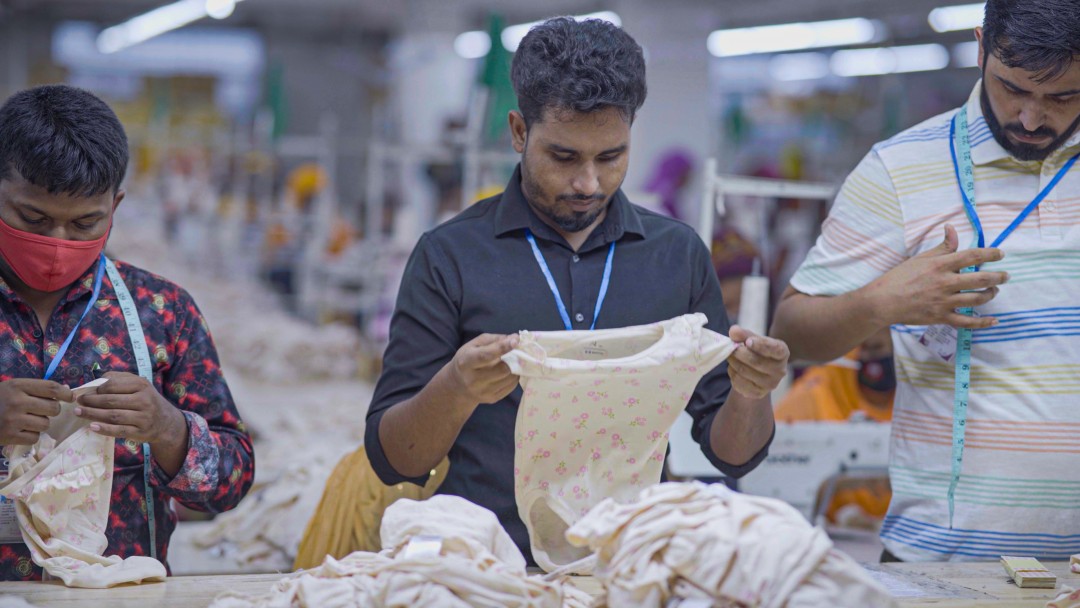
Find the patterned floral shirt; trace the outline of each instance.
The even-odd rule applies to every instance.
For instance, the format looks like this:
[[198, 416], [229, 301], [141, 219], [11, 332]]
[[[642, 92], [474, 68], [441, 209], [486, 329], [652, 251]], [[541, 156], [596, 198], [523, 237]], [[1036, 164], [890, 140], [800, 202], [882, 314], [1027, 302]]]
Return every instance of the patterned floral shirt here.
[[[135, 301], [153, 363], [154, 385], [187, 419], [189, 437], [188, 450], [181, 468], [175, 476], [170, 476], [154, 461], [151, 468], [158, 558], [167, 565], [168, 542], [178, 520], [171, 500], [196, 510], [214, 513], [234, 508], [249, 489], [254, 476], [254, 458], [251, 439], [241, 421], [223, 375], [208, 327], [190, 295], [172, 282], [127, 264], [117, 262], [117, 267]], [[79, 319], [91, 295], [95, 265], [67, 291], [43, 332], [32, 309], [0, 278], [0, 382], [16, 378], [43, 378], [47, 365]], [[52, 379], [74, 388], [93, 379], [92, 365], [96, 362], [102, 371], [138, 372], [126, 324], [111, 282], [106, 274], [97, 302], [86, 317]], [[150, 537], [146, 514], [141, 444], [118, 438], [115, 448], [115, 467], [105, 555], [150, 555]], [[41, 570], [32, 561], [26, 544], [0, 544], [0, 580], [41, 580]]]

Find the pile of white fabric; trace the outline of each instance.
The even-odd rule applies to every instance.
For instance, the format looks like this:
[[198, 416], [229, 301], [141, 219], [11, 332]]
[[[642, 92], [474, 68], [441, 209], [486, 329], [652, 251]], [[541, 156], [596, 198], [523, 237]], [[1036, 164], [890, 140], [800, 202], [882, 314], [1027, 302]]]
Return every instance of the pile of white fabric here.
[[277, 382], [287, 382], [350, 378], [357, 375], [361, 345], [358, 330], [342, 324], [310, 325], [280, 311], [261, 313], [256, 317], [238, 310], [232, 315], [215, 314], [214, 332], [216, 344], [220, 345], [223, 364], [252, 378]]
[[332, 468], [344, 454], [356, 448], [363, 440], [367, 407], [373, 388], [370, 384], [357, 381], [322, 381], [284, 384], [255, 382], [242, 378], [230, 377], [229, 383], [240, 413], [256, 445], [257, 458], [256, 483], [268, 482], [279, 477], [298, 464], [328, 463]]
[[266, 595], [251, 597], [228, 592], [217, 598], [210, 608], [303, 608], [400, 607], [435, 606], [450, 608], [489, 606], [528, 608], [587, 608], [591, 597], [565, 580], [553, 581], [526, 574], [524, 559], [493, 513], [458, 497], [440, 495], [426, 501], [399, 500], [386, 510], [380, 531], [383, 549], [380, 553], [355, 552], [339, 560], [328, 557], [320, 567], [281, 579]]
[[247, 496], [234, 510], [217, 515], [211, 523], [200, 524], [191, 536], [181, 532], [178, 538], [196, 548], [224, 558], [244, 572], [291, 570], [306, 525], [314, 513], [332, 470], [343, 455], [353, 450], [362, 442], [364, 426], [363, 413], [370, 398], [370, 387], [351, 382], [334, 382], [289, 386], [266, 385], [237, 382], [232, 387], [237, 403], [243, 405], [242, 414], [255, 439], [257, 462], [255, 482]]
[[719, 484], [710, 485], [695, 482], [661, 484], [644, 489], [634, 503], [620, 504], [607, 498], [567, 531], [567, 540], [578, 546], [589, 546], [597, 555], [596, 577], [603, 584], [607, 594], [598, 606], [663, 607], [673, 599], [700, 599], [723, 607], [798, 608], [865, 606], [888, 608], [898, 605], [854, 560], [835, 549], [823, 530], [811, 527], [796, 509], [778, 500], [736, 493]]
[[208, 525], [201, 527], [190, 539], [195, 548], [212, 551], [232, 560], [240, 569], [251, 568], [268, 571], [291, 570], [307, 522], [314, 512], [333, 467], [332, 462], [297, 462], [271, 482], [255, 485], [236, 509], [220, 514]]

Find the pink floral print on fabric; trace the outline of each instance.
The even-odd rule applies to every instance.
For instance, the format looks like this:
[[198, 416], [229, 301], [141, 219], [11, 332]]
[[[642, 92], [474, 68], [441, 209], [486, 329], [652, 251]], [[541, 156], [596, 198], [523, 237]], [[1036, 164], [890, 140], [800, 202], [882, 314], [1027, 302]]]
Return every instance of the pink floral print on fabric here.
[[[51, 419], [49, 428], [33, 446], [7, 446], [4, 451], [10, 462], [10, 476], [0, 484], [0, 495], [15, 501], [20, 530], [34, 562], [70, 587], [105, 588], [120, 584], [165, 579], [166, 571], [163, 564], [149, 557], [135, 556], [124, 559], [117, 556], [102, 557], [108, 543], [105, 533], [109, 515], [114, 466], [115, 439], [92, 432], [86, 421], [75, 416], [72, 403], [63, 403], [60, 415]], [[74, 390], [76, 394], [101, 382], [96, 381]]]
[[564, 531], [602, 499], [630, 500], [644, 487], [659, 481], [670, 428], [686, 405], [700, 378], [732, 354], [736, 346], [726, 337], [705, 328], [706, 316], [696, 313], [653, 324], [612, 330], [583, 331], [521, 332], [518, 347], [502, 358], [521, 379], [523, 394], [515, 429], [515, 492], [519, 513], [529, 532], [534, 558], [547, 571], [573, 563], [588, 554], [566, 542]]

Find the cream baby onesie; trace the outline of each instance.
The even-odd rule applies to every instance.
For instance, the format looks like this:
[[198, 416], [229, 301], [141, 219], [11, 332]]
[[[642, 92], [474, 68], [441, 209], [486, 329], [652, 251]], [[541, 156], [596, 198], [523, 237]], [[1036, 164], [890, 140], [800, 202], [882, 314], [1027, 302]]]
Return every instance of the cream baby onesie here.
[[644, 487], [659, 482], [670, 429], [687, 404], [699, 380], [732, 353], [736, 345], [725, 336], [704, 328], [708, 318], [699, 312], [648, 325], [609, 330], [532, 332], [522, 330], [517, 348], [502, 357], [514, 374], [520, 375], [523, 394], [517, 416], [515, 434], [515, 492], [519, 513], [527, 528], [535, 561], [548, 572], [589, 556], [589, 550], [569, 545], [564, 532], [593, 506], [607, 497], [620, 501], [630, 500]]
[[[86, 420], [74, 416], [74, 404], [62, 402], [60, 414], [50, 420], [49, 428], [33, 446], [9, 446], [5, 448], [9, 461], [9, 477], [0, 484], [0, 495], [16, 501], [16, 512], [24, 542], [28, 545], [34, 562], [71, 587], [104, 588], [120, 584], [165, 579], [167, 573], [163, 564], [149, 557], [135, 556], [123, 559], [118, 556], [102, 557], [107, 545], [105, 532], [109, 516], [114, 462], [115, 439], [91, 431]], [[77, 396], [93, 389], [107, 380], [99, 379], [73, 390]]]

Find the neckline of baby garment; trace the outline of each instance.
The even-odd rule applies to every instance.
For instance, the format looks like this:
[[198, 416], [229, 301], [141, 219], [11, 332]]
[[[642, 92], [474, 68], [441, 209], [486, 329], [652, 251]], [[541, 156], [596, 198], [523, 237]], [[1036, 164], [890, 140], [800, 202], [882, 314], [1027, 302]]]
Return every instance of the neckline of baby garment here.
[[[574, 345], [586, 342], [604, 340], [605, 334], [624, 333], [632, 329], [639, 329], [642, 333], [635, 335], [619, 336], [628, 339], [650, 335], [659, 330], [659, 335], [656, 340], [645, 349], [620, 358], [608, 359], [574, 359], [548, 355], [544, 349], [545, 356], [539, 362], [543, 365], [568, 370], [584, 370], [605, 369], [626, 365], [648, 357], [670, 340], [672, 326], [676, 323], [689, 323], [682, 316], [672, 319], [632, 328], [619, 328], [596, 330], [585, 333], [558, 352], [563, 352]], [[543, 348], [534, 337], [534, 344]]]

